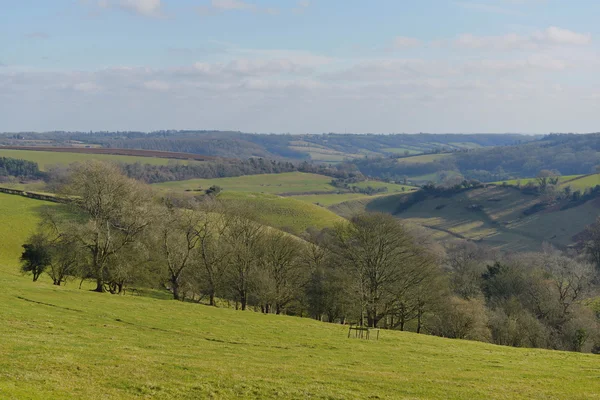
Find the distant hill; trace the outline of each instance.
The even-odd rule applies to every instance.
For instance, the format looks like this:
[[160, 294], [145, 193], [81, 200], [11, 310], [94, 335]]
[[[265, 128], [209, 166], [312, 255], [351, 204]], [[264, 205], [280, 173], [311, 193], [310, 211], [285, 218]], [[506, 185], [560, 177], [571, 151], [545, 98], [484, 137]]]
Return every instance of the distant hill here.
[[255, 134], [226, 131], [158, 131], [149, 133], [139, 132], [63, 132], [0, 134], [0, 144], [27, 146], [37, 145], [42, 146], [57, 145], [66, 146], [99, 146], [112, 148], [136, 149], [172, 152], [183, 152], [213, 156], [246, 159], [252, 157], [310, 161], [332, 163], [369, 157], [401, 156], [437, 152], [448, 152], [482, 148], [492, 146], [505, 146], [536, 140], [534, 136], [511, 134], [321, 134], [292, 135], [282, 134]]
[[530, 251], [539, 250], [544, 242], [563, 248], [573, 244], [573, 237], [594, 221], [600, 213], [600, 200], [594, 199], [568, 208], [562, 203], [537, 211], [534, 206], [540, 202], [535, 195], [528, 195], [515, 188], [499, 186], [489, 186], [485, 188], [473, 189], [445, 196], [430, 196], [409, 206], [404, 206], [407, 196], [390, 196], [379, 199], [351, 201], [333, 206], [331, 210], [346, 217], [354, 213], [366, 210], [390, 213], [408, 222], [427, 228], [435, 238], [442, 241], [463, 240], [470, 240], [495, 248], [511, 251]]

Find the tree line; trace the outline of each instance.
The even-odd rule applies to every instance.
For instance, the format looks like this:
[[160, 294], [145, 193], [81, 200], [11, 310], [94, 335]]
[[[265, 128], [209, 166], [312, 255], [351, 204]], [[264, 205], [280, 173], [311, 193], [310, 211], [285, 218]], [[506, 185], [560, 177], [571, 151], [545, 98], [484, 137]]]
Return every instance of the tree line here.
[[298, 238], [258, 223], [252, 214], [220, 203], [214, 195], [206, 195], [202, 201], [181, 197], [161, 197], [153, 194], [148, 186], [125, 176], [119, 166], [95, 162], [73, 165], [60, 185], [61, 193], [74, 200], [67, 205], [44, 210], [41, 226], [23, 247], [22, 268], [36, 280], [46, 271], [57, 286], [70, 280], [94, 282], [96, 292], [122, 293], [127, 287], [150, 287], [168, 291], [176, 300], [202, 302], [214, 306], [227, 304], [238, 309], [309, 317], [334, 323], [358, 323], [374, 327], [403, 330], [517, 346], [542, 347], [579, 351], [599, 351], [598, 320], [585, 302], [597, 289], [597, 272], [591, 259], [569, 256], [549, 248], [540, 253], [505, 255], [467, 243], [444, 247], [434, 242], [419, 229], [406, 225], [389, 215], [374, 213], [357, 214], [347, 222], [321, 231], [308, 231]]
[[5, 178], [11, 176], [17, 177], [23, 179], [38, 179], [44, 176], [40, 171], [37, 163], [29, 161], [19, 159], [4, 157], [0, 157], [0, 179]]

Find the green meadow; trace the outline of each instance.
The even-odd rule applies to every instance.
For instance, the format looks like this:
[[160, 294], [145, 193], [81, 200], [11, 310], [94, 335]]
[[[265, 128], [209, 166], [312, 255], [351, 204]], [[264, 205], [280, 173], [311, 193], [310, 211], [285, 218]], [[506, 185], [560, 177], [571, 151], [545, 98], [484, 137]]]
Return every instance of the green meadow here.
[[337, 189], [330, 185], [332, 179], [331, 177], [315, 174], [296, 172], [289, 173], [249, 175], [237, 177], [209, 179], [196, 179], [181, 181], [166, 182], [153, 185], [158, 188], [176, 191], [195, 190], [204, 190], [214, 185], [221, 186], [223, 190], [227, 191], [242, 192], [258, 192], [278, 194], [285, 193], [324, 192], [330, 192]]
[[328, 227], [332, 227], [337, 223], [345, 221], [334, 213], [324, 208], [308, 202], [295, 199], [268, 194], [258, 193], [232, 192], [222, 192], [219, 196], [220, 200], [246, 210], [252, 211], [258, 220], [266, 225], [281, 229], [291, 233], [300, 234], [310, 227], [321, 229]]
[[16, 264], [22, 250], [21, 246], [25, 241], [29, 234], [35, 230], [40, 220], [39, 214], [43, 207], [50, 206], [56, 206], [56, 203], [45, 202], [26, 198], [19, 196], [0, 193], [0, 269], [2, 265]]
[[398, 159], [398, 163], [403, 164], [429, 163], [435, 161], [451, 156], [451, 154], [447, 153], [442, 153], [440, 154], [428, 154], [420, 155]]
[[36, 227], [39, 208], [48, 204], [18, 196], [0, 195], [0, 283], [3, 289], [0, 293], [0, 398], [5, 399], [278, 399], [366, 399], [598, 399], [600, 395], [600, 365], [596, 355], [504, 347], [480, 343], [384, 330], [378, 341], [347, 338], [347, 327], [301, 318], [221, 308], [141, 296], [100, 294], [78, 289], [78, 282], [71, 281], [64, 287], [52, 286], [46, 277], [35, 283], [17, 273], [17, 260], [21, 243]]
[[133, 164], [138, 162], [142, 164], [161, 165], [167, 165], [170, 163], [179, 163], [200, 162], [198, 161], [174, 160], [165, 158], [132, 156], [122, 155], [95, 154], [59, 152], [3, 149], [0, 148], [0, 157], [7, 157], [26, 160], [38, 163], [40, 170], [44, 171], [49, 167], [53, 165], [68, 165], [75, 162], [82, 162], [88, 160], [94, 160], [125, 163]]

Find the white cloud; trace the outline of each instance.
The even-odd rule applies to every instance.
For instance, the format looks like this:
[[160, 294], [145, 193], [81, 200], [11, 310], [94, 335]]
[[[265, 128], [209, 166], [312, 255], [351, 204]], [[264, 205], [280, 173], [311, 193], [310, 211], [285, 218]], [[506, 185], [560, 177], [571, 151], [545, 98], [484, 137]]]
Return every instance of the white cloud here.
[[80, 92], [92, 93], [100, 91], [102, 89], [100, 86], [93, 82], [81, 82], [72, 85], [72, 89], [73, 89]]
[[552, 26], [543, 31], [534, 33], [533, 38], [535, 40], [542, 43], [549, 43], [559, 45], [589, 45], [592, 41], [592, 37], [590, 33], [583, 34], [553, 26]]
[[208, 16], [220, 13], [237, 11], [238, 12], [251, 12], [264, 13], [270, 15], [279, 15], [279, 9], [272, 7], [260, 7], [253, 3], [243, 0], [211, 0], [209, 4], [200, 6], [196, 8], [198, 12], [201, 16]]
[[150, 80], [152, 81], [147, 81], [143, 83], [143, 87], [150, 90], [161, 91], [166, 91], [170, 89], [172, 87], [168, 83], [163, 81], [157, 80]]
[[513, 33], [504, 35], [494, 36], [478, 36], [471, 34], [462, 34], [450, 42], [456, 47], [474, 49], [503, 51], [512, 50], [528, 50], [554, 46], [582, 46], [591, 44], [592, 40], [591, 34], [587, 33], [580, 33], [558, 27], [552, 26], [544, 30], [537, 31], [529, 35], [521, 35]]
[[304, 13], [311, 5], [311, 1], [307, 0], [301, 0], [300, 2], [299, 0], [296, 7], [292, 9], [293, 12], [297, 14], [304, 14]]
[[399, 36], [395, 38], [394, 39], [393, 44], [394, 48], [400, 49], [403, 48], [407, 48], [420, 46], [423, 43], [418, 39], [410, 37]]
[[[97, 0], [96, 5], [100, 8], [106, 9], [117, 8], [142, 16], [151, 17], [156, 17], [162, 15], [162, 7], [161, 0]], [[84, 3], [89, 3], [89, 1], [85, 1]]]
[[211, 5], [214, 9], [226, 11], [237, 10], [252, 10], [256, 9], [256, 5], [240, 0], [212, 0]]

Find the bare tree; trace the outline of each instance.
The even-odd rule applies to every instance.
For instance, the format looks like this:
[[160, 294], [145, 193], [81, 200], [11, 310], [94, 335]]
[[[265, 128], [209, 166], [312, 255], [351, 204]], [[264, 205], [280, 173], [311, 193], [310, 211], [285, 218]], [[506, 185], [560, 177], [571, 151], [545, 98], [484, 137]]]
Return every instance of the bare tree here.
[[197, 279], [203, 293], [207, 294], [209, 298], [209, 303], [212, 307], [216, 305], [215, 299], [217, 294], [223, 287], [230, 257], [230, 253], [225, 243], [225, 233], [227, 230], [227, 223], [228, 219], [222, 214], [223, 210], [218, 209], [214, 207], [204, 209], [197, 227], [198, 243], [198, 261], [197, 265], [199, 269]]
[[199, 228], [204, 217], [203, 213], [196, 210], [174, 208], [168, 204], [161, 207], [163, 217], [157, 223], [154, 229], [155, 236], [151, 239], [154, 243], [156, 258], [155, 260], [165, 267], [167, 276], [168, 286], [172, 293], [175, 300], [181, 300], [180, 291], [184, 274], [194, 263], [198, 263], [199, 255], [197, 250], [201, 242]]
[[152, 197], [148, 188], [143, 185], [124, 176], [116, 165], [93, 161], [77, 164], [71, 168], [67, 185], [63, 187], [63, 193], [72, 196], [74, 206], [79, 218], [72, 218], [59, 228], [61, 232], [68, 232], [87, 252], [87, 275], [96, 280], [96, 292], [104, 292], [108, 274], [109, 260], [139, 238], [152, 219], [150, 203]]
[[280, 314], [283, 310], [297, 295], [303, 284], [304, 275], [302, 267], [300, 263], [300, 255], [303, 250], [303, 246], [299, 239], [279, 231], [272, 231], [267, 233], [264, 243], [264, 252], [261, 261], [261, 269], [265, 274], [266, 281], [264, 285], [271, 290], [270, 301], [266, 303], [267, 313], [271, 302], [275, 307], [275, 313]]
[[238, 210], [233, 210], [226, 213], [226, 221], [227, 228], [225, 232], [224, 240], [228, 247], [230, 254], [230, 267], [228, 270], [228, 280], [236, 296], [236, 300], [240, 302], [242, 311], [247, 308], [250, 293], [254, 289], [255, 277], [264, 249], [263, 245], [265, 236], [266, 228], [262, 225], [250, 219], [250, 216]]
[[380, 320], [389, 313], [399, 294], [407, 287], [417, 283], [421, 278], [414, 274], [421, 268], [420, 251], [415, 245], [411, 236], [399, 221], [388, 215], [376, 213], [369, 213], [356, 216], [347, 224], [339, 224], [335, 231], [335, 238], [330, 249], [338, 256], [340, 262], [348, 269], [358, 290], [369, 326], [377, 326]]

